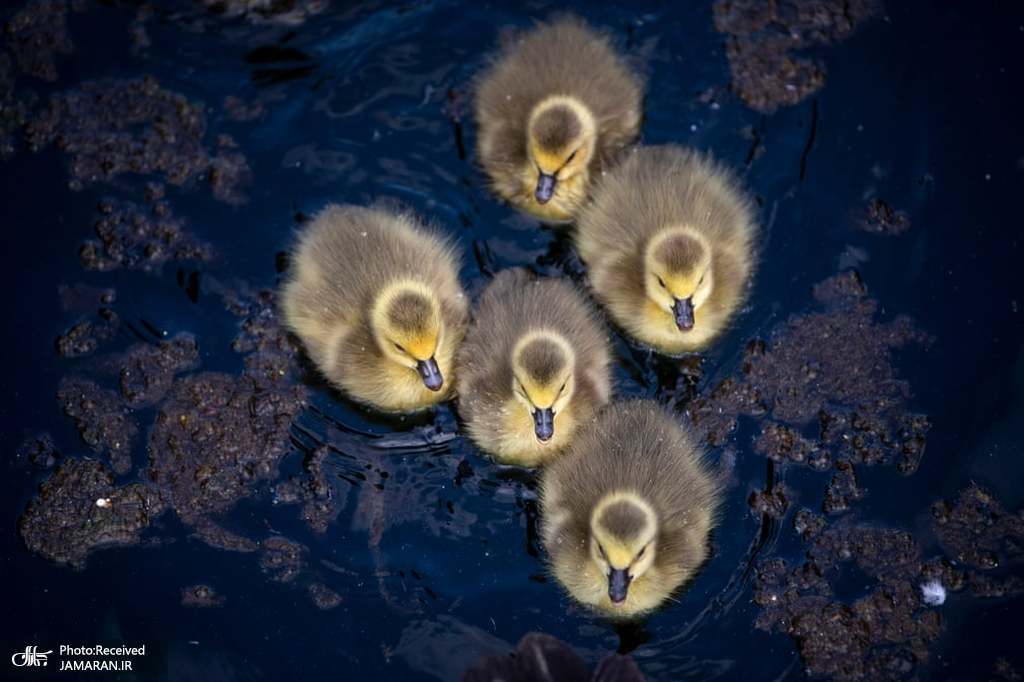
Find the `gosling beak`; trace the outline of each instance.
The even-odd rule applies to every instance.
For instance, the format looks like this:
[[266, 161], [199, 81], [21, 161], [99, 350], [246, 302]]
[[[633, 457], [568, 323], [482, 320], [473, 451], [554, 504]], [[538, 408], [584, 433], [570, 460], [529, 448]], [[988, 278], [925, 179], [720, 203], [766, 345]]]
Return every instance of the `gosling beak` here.
[[556, 180], [555, 176], [545, 174], [541, 172], [539, 176], [535, 192], [535, 197], [538, 203], [542, 204], [546, 204], [553, 196], [556, 184]]
[[612, 568], [609, 574], [609, 588], [608, 592], [610, 600], [615, 604], [620, 604], [625, 601], [631, 578], [628, 573], [628, 569], [616, 569]]
[[437, 391], [441, 389], [444, 379], [435, 359], [432, 357], [425, 361], [419, 361], [417, 364], [417, 369], [426, 387], [433, 391]]
[[673, 312], [677, 326], [680, 331], [686, 331], [692, 328], [694, 324], [694, 310], [691, 298], [681, 299], [676, 298], [673, 307]]
[[552, 408], [537, 408], [534, 413], [536, 437], [542, 442], [548, 441], [553, 436], [553, 422], [554, 414]]

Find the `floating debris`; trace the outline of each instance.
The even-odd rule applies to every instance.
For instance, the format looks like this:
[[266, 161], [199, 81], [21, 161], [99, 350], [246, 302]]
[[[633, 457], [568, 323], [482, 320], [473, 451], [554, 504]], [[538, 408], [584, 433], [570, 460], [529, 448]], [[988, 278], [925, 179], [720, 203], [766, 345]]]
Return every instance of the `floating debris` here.
[[57, 353], [61, 356], [67, 358], [76, 358], [90, 355], [96, 351], [102, 343], [114, 338], [120, 326], [120, 320], [116, 312], [108, 308], [102, 308], [99, 313], [100, 322], [96, 322], [86, 319], [76, 323], [56, 339], [55, 346]]
[[341, 604], [343, 600], [339, 594], [322, 583], [316, 582], [310, 584], [307, 589], [308, 594], [314, 605], [321, 610], [330, 610], [335, 608]]
[[127, 474], [132, 468], [131, 451], [139, 432], [138, 425], [128, 410], [114, 392], [100, 387], [95, 382], [79, 377], [71, 377], [63, 379], [58, 390], [58, 401], [65, 413], [73, 419], [82, 438], [91, 449], [98, 453], [107, 451], [114, 471], [119, 475]]
[[999, 679], [1007, 680], [1011, 682], [1018, 682], [1024, 678], [1009, 661], [1008, 659], [1001, 657], [995, 661], [993, 668], [993, 674]]
[[[924, 573], [918, 547], [908, 532], [860, 526], [837, 526], [820, 530], [810, 539], [806, 559], [793, 569], [784, 559], [770, 559], [759, 563], [754, 588], [754, 600], [762, 609], [756, 620], [758, 629], [787, 633], [794, 639], [809, 674], [827, 676], [840, 680], [853, 680], [903, 677], [929, 658], [928, 647], [937, 640], [942, 628], [939, 613], [929, 609], [918, 586]], [[851, 562], [878, 583], [867, 594], [849, 603], [835, 599], [831, 580], [840, 576], [843, 564]], [[806, 521], [812, 514], [804, 511], [804, 527], [819, 527], [819, 523]]]
[[222, 107], [230, 120], [237, 122], [250, 122], [261, 118], [265, 113], [265, 108], [262, 102], [256, 101], [249, 103], [241, 98], [234, 95], [227, 95], [223, 101]]
[[16, 453], [17, 461], [27, 462], [38, 468], [52, 468], [61, 457], [61, 453], [57, 449], [52, 436], [48, 433], [44, 432], [28, 438], [20, 445]]
[[84, 242], [78, 254], [83, 267], [89, 270], [109, 271], [121, 268], [154, 271], [168, 261], [191, 260], [203, 262], [213, 258], [213, 250], [211, 246], [192, 235], [181, 220], [172, 216], [168, 203], [155, 199], [148, 210], [132, 202], [107, 199], [100, 202], [98, 209], [100, 215], [93, 227], [97, 239]]
[[779, 485], [775, 485], [769, 490], [754, 490], [748, 498], [748, 504], [753, 514], [758, 517], [765, 515], [775, 519], [780, 519], [784, 516], [789, 506], [789, 498], [784, 488]]
[[865, 493], [858, 485], [854, 467], [849, 461], [836, 461], [835, 472], [826, 489], [823, 505], [823, 510], [829, 514], [834, 514], [847, 511], [853, 502], [862, 498]]
[[85, 82], [80, 88], [51, 96], [48, 105], [26, 128], [26, 140], [31, 149], [37, 150], [55, 142], [60, 150], [71, 156], [70, 173], [72, 190], [97, 182], [109, 182], [121, 174], [158, 175], [171, 185], [181, 185], [205, 176], [212, 182], [215, 196], [234, 203], [245, 199], [234, 183], [243, 184], [249, 182], [248, 166], [236, 151], [231, 157], [214, 157], [203, 143], [207, 125], [203, 104], [189, 101], [182, 95], [162, 88], [153, 76], [123, 80], [108, 79]]
[[280, 536], [272, 536], [261, 543], [260, 556], [259, 560], [261, 569], [272, 581], [285, 583], [292, 582], [304, 569], [307, 563], [308, 547]]
[[0, 159], [5, 160], [13, 156], [16, 150], [15, 141], [15, 134], [20, 131], [28, 119], [29, 110], [34, 103], [34, 96], [15, 95], [13, 68], [10, 57], [5, 53], [0, 53]]
[[[277, 479], [279, 461], [289, 450], [289, 427], [305, 401], [305, 388], [293, 382], [295, 349], [277, 322], [271, 291], [254, 296], [231, 294], [232, 309], [244, 318], [237, 345], [246, 354], [243, 374], [201, 373], [174, 380], [174, 374], [194, 368], [198, 360], [198, 349], [194, 336], [183, 333], [155, 344], [137, 344], [121, 354], [102, 359], [98, 366], [116, 368], [122, 397], [81, 376], [64, 378], [57, 396], [65, 412], [75, 420], [85, 442], [98, 452], [109, 449], [114, 470], [121, 475], [131, 470], [130, 448], [139, 431], [129, 409], [160, 403], [155, 423], [149, 434], [149, 467], [145, 474], [147, 484], [134, 484], [159, 501], [159, 510], [170, 507], [195, 529], [194, 537], [216, 548], [249, 553], [261, 548], [258, 542], [231, 532], [212, 522], [207, 515], [228, 510], [240, 499], [254, 495], [261, 482]], [[326, 453], [308, 463], [309, 523], [324, 528], [338, 513], [321, 463]], [[119, 513], [121, 489], [112, 492], [110, 486], [81, 486], [74, 499], [91, 509]], [[66, 308], [77, 310], [98, 300], [113, 302], [113, 291], [82, 288], [61, 290]], [[23, 456], [54, 464], [57, 455], [46, 455], [53, 441], [39, 436], [39, 443], [23, 445]], [[46, 549], [41, 540], [39, 552], [59, 559], [73, 550]], [[150, 201], [160, 201], [163, 186], [152, 183], [147, 190]], [[53, 506], [41, 493], [33, 502], [36, 510]], [[90, 546], [66, 563], [79, 563]]]
[[46, 109], [27, 126], [26, 134], [30, 148], [39, 149], [55, 141], [61, 150], [72, 157], [70, 170], [74, 187], [98, 181], [109, 181], [122, 173], [161, 174], [168, 183], [180, 185], [202, 174], [209, 165], [209, 156], [201, 141], [207, 129], [203, 105], [191, 103], [182, 95], [163, 89], [154, 77], [145, 77], [140, 79], [118, 80], [108, 79], [85, 82], [79, 89], [52, 96]]
[[29, 503], [18, 523], [19, 532], [30, 550], [56, 562], [82, 569], [90, 552], [103, 547], [135, 545], [141, 541], [141, 533], [167, 508], [158, 491], [144, 484], [136, 483], [121, 487], [115, 487], [113, 472], [103, 463], [93, 460], [70, 459], [65, 461], [41, 485], [38, 493]]
[[207, 519], [202, 519], [193, 525], [194, 530], [193, 537], [212, 547], [229, 551], [245, 553], [254, 552], [259, 548], [259, 543], [249, 538], [234, 533]]
[[804, 437], [796, 430], [777, 423], [768, 422], [763, 428], [754, 445], [754, 451], [764, 454], [777, 461], [790, 461], [796, 463], [805, 463], [813, 469], [820, 471], [828, 470], [832, 465], [832, 458], [829, 449]]
[[[928, 648], [941, 632], [941, 620], [936, 611], [926, 608], [943, 605], [949, 593], [969, 588], [971, 596], [986, 598], [1024, 595], [1024, 580], [1016, 575], [997, 577], [989, 572], [998, 565], [1000, 556], [1019, 558], [1024, 551], [1024, 513], [1008, 514], [991, 494], [974, 484], [962, 492], [955, 506], [943, 501], [932, 506], [933, 530], [955, 563], [972, 565], [985, 571], [962, 571], [943, 558], [922, 561], [918, 545], [908, 531], [839, 524], [829, 527], [824, 518], [806, 509], [795, 514], [794, 528], [807, 544], [804, 562], [794, 568], [781, 558], [762, 560], [757, 571], [754, 600], [762, 609], [756, 620], [758, 628], [790, 634], [795, 639], [810, 673], [845, 680], [903, 677], [913, 671], [917, 664], [928, 660]], [[842, 577], [843, 565], [850, 562], [878, 583], [864, 596], [849, 603], [834, 599], [833, 581]]]
[[938, 606], [944, 604], [947, 596], [946, 590], [940, 581], [931, 581], [922, 584], [921, 587], [922, 598], [925, 604], [932, 606]]
[[209, 180], [214, 196], [224, 202], [233, 205], [242, 205], [248, 201], [248, 197], [241, 188], [250, 184], [252, 180], [252, 172], [244, 155], [239, 152], [222, 151], [211, 159], [209, 174]]
[[48, 82], [57, 81], [58, 75], [55, 61], [56, 55], [67, 55], [73, 53], [73, 44], [68, 34], [66, 18], [68, 7], [67, 0], [33, 0], [11, 18], [6, 27], [6, 36], [10, 47], [22, 72]]
[[169, 501], [182, 519], [191, 523], [208, 514], [227, 510], [240, 499], [252, 495], [260, 482], [277, 478], [279, 461], [288, 451], [288, 431], [292, 420], [304, 403], [304, 388], [297, 386], [263, 384], [249, 376], [239, 377], [221, 373], [208, 372], [188, 376], [177, 381], [159, 411], [149, 439], [150, 464], [149, 479], [167, 491]]
[[[834, 487], [833, 512], [857, 496], [852, 464], [894, 463], [902, 474], [915, 472], [924, 451], [926, 434], [931, 425], [925, 416], [908, 412], [905, 404], [910, 394], [909, 385], [897, 378], [891, 359], [892, 350], [912, 343], [926, 344], [930, 339], [915, 329], [910, 319], [901, 316], [883, 324], [873, 321], [879, 304], [866, 295], [866, 289], [856, 273], [849, 272], [827, 279], [814, 287], [814, 295], [825, 311], [792, 316], [774, 329], [767, 340], [750, 340], [739, 372], [688, 403], [687, 410], [696, 426], [705, 433], [711, 447], [725, 445], [741, 414], [763, 420], [761, 433], [753, 449], [778, 462], [800, 463], [822, 472], [835, 466], [838, 472]], [[817, 423], [818, 440], [807, 439], [801, 431]]]
[[147, 3], [140, 5], [133, 19], [129, 25], [128, 29], [131, 40], [132, 53], [137, 55], [143, 53], [152, 43], [146, 28], [147, 23], [152, 19], [155, 12], [154, 7]]
[[878, 198], [874, 198], [868, 204], [864, 219], [859, 224], [862, 229], [869, 232], [893, 236], [906, 232], [910, 226], [910, 220], [906, 212], [895, 210], [884, 201]]
[[985, 570], [999, 567], [1001, 555], [1010, 560], [1024, 558], [1024, 510], [1015, 514], [1006, 511], [996, 497], [979, 485], [973, 483], [960, 493], [955, 504], [944, 501], [935, 502], [931, 507], [932, 529], [946, 553], [958, 562]]
[[183, 606], [197, 608], [206, 608], [222, 606], [225, 602], [226, 598], [218, 594], [214, 588], [204, 584], [199, 584], [182, 588], [181, 593], [181, 602]]
[[134, 408], [154, 404], [163, 398], [171, 388], [175, 374], [195, 368], [198, 364], [199, 355], [197, 342], [193, 335], [186, 333], [180, 333], [170, 340], [161, 341], [154, 345], [141, 343], [134, 345], [125, 352], [119, 361], [119, 383], [121, 396], [126, 404]]
[[1018, 575], [1012, 575], [1002, 578], [978, 572], [972, 571], [967, 576], [967, 582], [971, 595], [981, 598], [994, 598], [1017, 597], [1024, 594], [1024, 578]]
[[795, 514], [793, 524], [793, 529], [799, 534], [805, 542], [813, 539], [827, 527], [827, 522], [825, 518], [806, 509], [802, 509]]
[[323, 464], [329, 453], [327, 446], [320, 446], [306, 458], [304, 463], [305, 475], [292, 478], [274, 487], [274, 504], [284, 504], [303, 503], [301, 517], [315, 533], [325, 533], [328, 527], [338, 516], [345, 503], [349, 486], [344, 486], [339, 497], [331, 485], [324, 470]]
[[713, 7], [715, 29], [726, 35], [726, 52], [730, 67], [733, 91], [750, 107], [763, 113], [772, 113], [780, 107], [796, 104], [824, 86], [826, 76], [824, 67], [820, 60], [797, 54], [802, 50], [830, 44], [847, 38], [866, 20], [875, 13], [877, 6], [873, 0], [732, 0], [715, 0]]
[[290, 334], [282, 325], [277, 312], [275, 291], [268, 289], [244, 290], [228, 290], [223, 293], [225, 307], [233, 314], [242, 319], [240, 332], [232, 342], [232, 349], [239, 353], [252, 353], [254, 350], [264, 354], [283, 355], [282, 362], [292, 359], [298, 353], [298, 348], [292, 341]]

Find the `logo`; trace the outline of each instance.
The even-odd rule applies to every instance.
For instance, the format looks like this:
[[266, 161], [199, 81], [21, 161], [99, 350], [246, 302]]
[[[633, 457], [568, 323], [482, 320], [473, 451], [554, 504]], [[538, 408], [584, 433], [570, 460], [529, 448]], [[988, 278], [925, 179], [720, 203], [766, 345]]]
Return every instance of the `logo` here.
[[26, 667], [47, 666], [47, 655], [51, 654], [53, 650], [45, 652], [38, 652], [38, 646], [27, 646], [24, 652], [19, 652], [12, 655], [11, 660], [13, 665], [17, 667]]

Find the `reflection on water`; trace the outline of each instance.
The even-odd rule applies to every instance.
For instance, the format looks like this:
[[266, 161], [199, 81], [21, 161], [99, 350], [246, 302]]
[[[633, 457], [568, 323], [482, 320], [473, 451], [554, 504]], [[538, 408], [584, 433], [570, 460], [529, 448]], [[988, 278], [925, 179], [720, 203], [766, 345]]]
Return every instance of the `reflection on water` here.
[[[470, 82], [502, 35], [566, 6], [531, 4], [253, 2], [97, 3], [33, 0], [8, 10], [0, 60], [0, 139], [8, 245], [9, 368], [2, 408], [11, 458], [5, 486], [7, 599], [19, 615], [2, 626], [12, 649], [106, 636], [147, 643], [150, 676], [196, 679], [325, 677], [346, 669], [354, 678], [453, 679], [486, 656], [504, 656], [529, 632], [546, 632], [567, 643], [590, 669], [611, 652], [630, 653], [648, 679], [779, 679], [814, 674], [836, 678], [1004, 676], [1024, 670], [1008, 619], [1021, 600], [1020, 425], [1019, 240], [1006, 232], [1020, 178], [1019, 104], [1006, 98], [1022, 75], [1002, 47], [1019, 40], [1020, 17], [903, 5], [869, 19], [867, 3], [788, 0], [761, 12], [757, 3], [718, 2], [668, 9], [653, 4], [577, 9], [603, 28], [650, 79], [643, 138], [704, 148], [741, 172], [757, 197], [766, 240], [753, 296], [732, 330], [703, 355], [667, 360], [616, 336], [615, 391], [660, 400], [705, 434], [728, 493], [708, 564], [674, 603], [639, 624], [614, 626], [582, 611], [548, 575], [537, 537], [536, 477], [483, 459], [464, 437], [452, 406], [407, 418], [367, 413], [324, 384], [278, 324], [273, 295], [296, 225], [329, 201], [402, 202], [453, 234], [463, 250], [463, 280], [474, 296], [500, 268], [517, 265], [587, 283], [567, 233], [541, 226], [493, 200], [475, 164]], [[937, 580], [948, 592], [944, 605], [926, 604], [920, 586]]]

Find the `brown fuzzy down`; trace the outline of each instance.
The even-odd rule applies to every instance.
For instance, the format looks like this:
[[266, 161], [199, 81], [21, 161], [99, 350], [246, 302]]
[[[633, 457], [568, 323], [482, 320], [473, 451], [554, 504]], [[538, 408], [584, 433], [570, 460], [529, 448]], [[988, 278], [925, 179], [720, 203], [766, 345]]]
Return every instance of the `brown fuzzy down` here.
[[661, 243], [655, 254], [671, 271], [680, 271], [696, 265], [704, 255], [704, 246], [694, 239], [686, 235], [675, 235]]
[[676, 417], [651, 400], [633, 400], [615, 403], [604, 410], [592, 427], [581, 432], [564, 454], [544, 469], [541, 486], [542, 537], [555, 575], [571, 594], [588, 590], [584, 567], [592, 564], [590, 523], [593, 509], [605, 495], [615, 492], [631, 492], [650, 504], [657, 518], [656, 555], [648, 574], [659, 583], [647, 589], [668, 597], [701, 566], [708, 556], [708, 539], [720, 506], [720, 485], [709, 470], [706, 457], [696, 438], [678, 422]]
[[619, 325], [635, 335], [634, 318], [647, 301], [644, 279], [644, 252], [649, 241], [659, 230], [674, 226], [689, 226], [707, 238], [712, 251], [713, 288], [705, 306], [706, 324], [716, 334], [726, 326], [745, 299], [749, 281], [756, 266], [755, 244], [758, 234], [754, 205], [737, 177], [723, 165], [696, 151], [673, 145], [637, 147], [625, 155], [621, 162], [600, 179], [592, 194], [593, 199], [578, 217], [575, 241], [579, 255], [589, 268], [590, 279], [595, 295]]
[[551, 95], [566, 95], [577, 98], [592, 112], [598, 127], [598, 140], [589, 167], [592, 177], [611, 163], [620, 152], [639, 135], [644, 82], [615, 52], [607, 35], [595, 30], [582, 20], [572, 16], [562, 16], [525, 31], [497, 54], [475, 82], [475, 112], [478, 128], [479, 160], [498, 194], [508, 199], [522, 193], [521, 172], [527, 162], [527, 129], [531, 112], [537, 103]]
[[581, 126], [578, 118], [568, 107], [556, 106], [545, 111], [533, 122], [533, 133], [538, 144], [547, 149], [562, 149], [581, 133]]
[[[316, 215], [299, 236], [282, 293], [282, 311], [286, 324], [303, 342], [309, 355], [326, 378], [357, 400], [387, 410], [411, 409], [390, 402], [400, 392], [418, 391], [422, 382], [414, 372], [385, 359], [374, 337], [370, 322], [373, 303], [382, 289], [397, 280], [410, 279], [420, 282], [435, 293], [440, 303], [444, 328], [443, 347], [438, 349], [438, 356], [448, 355], [450, 365], [468, 322], [468, 303], [458, 279], [459, 256], [452, 242], [438, 231], [424, 226], [412, 213], [389, 208], [331, 204]], [[399, 295], [389, 312], [412, 324], [418, 323], [419, 310]], [[430, 393], [423, 387], [424, 399], [430, 399]]]
[[512, 354], [518, 340], [531, 331], [547, 329], [557, 332], [567, 340], [575, 355], [575, 391], [571, 400], [576, 423], [589, 421], [608, 400], [611, 392], [610, 371], [611, 354], [607, 333], [596, 312], [574, 285], [562, 279], [536, 278], [524, 269], [515, 268], [501, 271], [482, 293], [474, 314], [474, 319], [457, 356], [459, 412], [467, 424], [470, 435], [481, 445], [480, 433], [493, 434], [504, 430], [503, 408], [513, 396]]
[[403, 292], [392, 301], [387, 312], [388, 319], [397, 328], [411, 332], [422, 330], [428, 325], [432, 309], [429, 301], [422, 296], [413, 292]]
[[552, 381], [559, 370], [565, 366], [568, 359], [560, 346], [550, 339], [540, 338], [531, 341], [523, 347], [520, 353], [520, 362], [523, 369], [538, 381], [545, 383]]
[[604, 528], [615, 537], [623, 539], [633, 539], [639, 537], [646, 526], [647, 518], [643, 511], [629, 501], [621, 500], [608, 505], [603, 511], [597, 521]]

